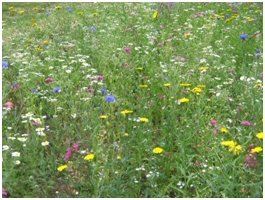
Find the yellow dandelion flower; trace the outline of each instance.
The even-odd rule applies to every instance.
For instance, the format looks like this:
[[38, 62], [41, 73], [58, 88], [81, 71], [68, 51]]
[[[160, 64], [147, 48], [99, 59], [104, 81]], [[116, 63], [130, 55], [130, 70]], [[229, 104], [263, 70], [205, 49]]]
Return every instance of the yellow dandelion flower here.
[[85, 13], [83, 12], [78, 12], [78, 15], [83, 15]]
[[193, 84], [180, 84], [180, 86], [185, 87], [189, 87]]
[[228, 133], [229, 132], [227, 128], [221, 128], [220, 132], [224, 133]]
[[49, 40], [46, 40], [42, 43], [45, 45], [49, 43]]
[[169, 83], [164, 84], [165, 87], [168, 87], [172, 85]]
[[154, 15], [153, 13], [153, 18], [155, 18], [156, 19], [158, 15], [158, 11], [155, 11]]
[[98, 15], [98, 12], [95, 12], [91, 15], [96, 16]]
[[38, 7], [34, 7], [33, 10], [36, 11], [38, 10]]
[[62, 9], [62, 6], [58, 5], [54, 8], [57, 9]]
[[122, 156], [118, 155], [117, 158], [119, 160], [123, 159], [122, 158]]
[[196, 87], [192, 89], [192, 92], [195, 93], [201, 93], [202, 91], [202, 89], [198, 87]]
[[44, 49], [38, 48], [35, 49], [40, 52], [41, 51]]
[[148, 88], [148, 85], [144, 84], [146, 85], [140, 85], [140, 88]]
[[210, 67], [206, 66], [203, 66], [205, 67], [200, 67], [199, 70], [203, 71], [208, 69]]
[[249, 22], [253, 21], [253, 19], [249, 17], [248, 17], [245, 19]]
[[259, 132], [261, 133], [256, 134], [256, 137], [263, 140], [263, 136], [264, 136], [263, 132]]
[[157, 154], [161, 154], [164, 150], [162, 148], [158, 147], [157, 147], [153, 149], [153, 153]]
[[101, 119], [106, 119], [107, 117], [107, 115], [102, 115], [98, 117]]
[[127, 137], [130, 135], [128, 133], [124, 133], [124, 136]]
[[234, 141], [224, 141], [220, 143], [222, 144], [220, 145], [227, 146], [235, 146], [236, 145]]
[[140, 118], [140, 121], [143, 122], [147, 122], [150, 121], [146, 118]]
[[95, 158], [95, 154], [88, 154], [88, 155], [84, 157], [84, 160], [90, 161], [94, 159]]
[[134, 112], [130, 110], [125, 110], [120, 112], [122, 113], [120, 114], [125, 114], [123, 115], [129, 114]]
[[61, 172], [62, 171], [68, 167], [67, 165], [63, 165], [57, 168], [57, 170]]
[[185, 98], [179, 99], [180, 104], [181, 103], [184, 103], [189, 102], [189, 99], [184, 97]]
[[262, 147], [257, 147], [253, 149], [251, 149], [252, 154], [253, 153], [258, 153], [262, 151], [263, 151]]
[[22, 14], [26, 12], [23, 10], [18, 11], [19, 14]]

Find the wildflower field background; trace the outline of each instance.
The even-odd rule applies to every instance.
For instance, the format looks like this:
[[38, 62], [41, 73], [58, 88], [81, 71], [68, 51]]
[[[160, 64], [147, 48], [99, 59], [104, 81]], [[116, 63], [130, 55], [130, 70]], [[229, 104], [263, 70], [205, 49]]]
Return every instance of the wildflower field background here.
[[263, 23], [263, 3], [147, 3], [2, 3], [2, 196], [9, 197], [189, 197], [263, 197]]

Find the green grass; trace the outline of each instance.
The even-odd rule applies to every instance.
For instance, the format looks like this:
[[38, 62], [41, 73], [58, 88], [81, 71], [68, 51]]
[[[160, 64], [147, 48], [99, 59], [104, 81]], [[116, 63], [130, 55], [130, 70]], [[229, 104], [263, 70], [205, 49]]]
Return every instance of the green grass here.
[[[214, 198], [263, 197], [263, 152], [258, 152], [253, 155], [258, 162], [252, 168], [246, 163], [252, 148], [263, 147], [263, 141], [255, 135], [263, 131], [263, 90], [261, 74], [263, 70], [263, 28], [262, 3], [178, 3], [172, 5], [152, 3], [2, 3], [2, 60], [9, 63], [8, 69], [2, 68], [2, 102], [3, 106], [2, 129], [2, 187], [6, 189], [9, 197], [81, 197], [110, 197], [193, 198], [210, 197]], [[222, 141], [235, 141], [236, 144], [229, 147], [222, 145]], [[106, 97], [109, 93], [115, 97], [115, 102], [107, 102]], [[164, 152], [156, 154], [152, 151], [157, 147], [162, 148]], [[83, 159], [90, 154], [94, 154], [95, 158], [89, 161]], [[5, 107], [6, 102], [13, 102], [14, 106], [10, 109]], [[66, 150], [71, 148], [71, 157], [66, 160]], [[41, 137], [36, 128], [45, 128]], [[249, 34], [246, 40], [240, 38], [240, 34]], [[134, 112], [125, 115], [121, 114], [126, 109]], [[62, 91], [54, 94], [53, 89], [59, 87]], [[45, 78], [53, 78], [54, 82], [45, 82]], [[179, 102], [184, 97], [190, 100], [185, 103]], [[252, 125], [246, 126], [241, 124], [246, 120]], [[14, 152], [20, 152], [20, 157], [12, 156]], [[58, 167], [67, 165], [66, 169], [59, 171]], [[147, 118], [148, 122], [141, 122], [139, 118]], [[38, 126], [34, 126], [33, 121], [41, 121]], [[211, 120], [217, 120], [217, 125], [211, 125]], [[100, 92], [101, 88], [107, 88], [107, 93]], [[259, 48], [262, 55], [254, 55]], [[126, 53], [125, 48], [130, 48], [131, 53]], [[157, 19], [152, 16], [158, 10]], [[78, 144], [78, 151], [74, 149], [74, 144]], [[103, 115], [107, 115], [106, 119], [99, 119]], [[222, 128], [226, 128], [228, 132], [224, 133]], [[202, 71], [200, 67], [209, 67]], [[180, 84], [192, 84], [185, 87]], [[148, 85], [142, 89], [140, 85]], [[47, 141], [48, 145], [41, 145]], [[25, 13], [19, 14], [22, 9]]]

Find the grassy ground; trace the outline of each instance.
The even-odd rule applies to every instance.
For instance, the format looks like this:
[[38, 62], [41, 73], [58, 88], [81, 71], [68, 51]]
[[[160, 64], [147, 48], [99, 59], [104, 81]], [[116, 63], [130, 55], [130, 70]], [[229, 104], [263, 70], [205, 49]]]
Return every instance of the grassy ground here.
[[174, 197], [263, 197], [263, 84], [263, 9], [263, 3], [59, 3], [2, 3], [2, 66], [2, 149], [2, 174], [3, 196], [15, 197]]

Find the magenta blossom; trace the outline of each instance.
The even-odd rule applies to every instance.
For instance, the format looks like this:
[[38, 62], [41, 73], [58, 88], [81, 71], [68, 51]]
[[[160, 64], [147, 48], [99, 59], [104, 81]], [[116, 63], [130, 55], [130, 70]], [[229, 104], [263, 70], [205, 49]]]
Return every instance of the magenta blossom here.
[[241, 124], [245, 126], [255, 126], [252, 124], [248, 121], [242, 121]]
[[33, 126], [39, 126], [41, 123], [35, 121], [35, 122], [32, 123]]
[[213, 130], [213, 134], [215, 135], [219, 132], [220, 128], [216, 128], [218, 129]]
[[66, 149], [68, 150], [67, 151], [65, 156], [65, 160], [67, 160], [72, 157], [71, 156], [72, 151], [70, 147]]
[[94, 89], [92, 88], [90, 88], [86, 91], [89, 93], [93, 93], [94, 91]]
[[76, 151], [78, 151], [79, 147], [77, 143], [74, 143], [73, 146]]
[[217, 122], [216, 120], [211, 120], [210, 124], [214, 127], [216, 126]]
[[54, 82], [54, 79], [51, 78], [47, 78], [45, 81], [46, 83], [53, 82]]
[[126, 47], [124, 50], [127, 52], [125, 53], [131, 54], [132, 53], [130, 48]]
[[158, 46], [161, 47], [164, 45], [161, 43], [159, 43]]
[[103, 79], [103, 76], [99, 75], [98, 77], [97, 75], [97, 80], [99, 80], [99, 81]]
[[251, 168], [258, 164], [258, 161], [255, 155], [255, 154], [250, 152], [248, 156], [246, 157], [245, 162], [247, 166], [247, 167]]
[[6, 189], [2, 188], [2, 196], [7, 196], [8, 194], [6, 191]]

